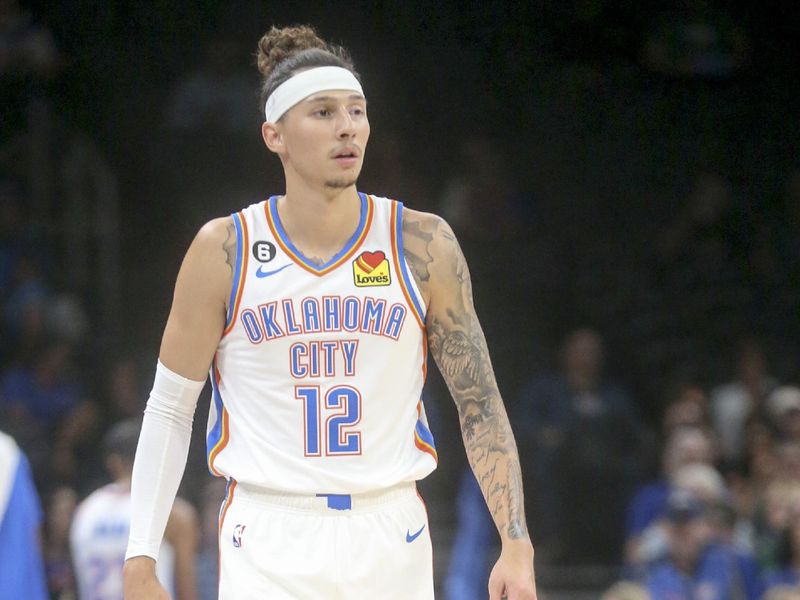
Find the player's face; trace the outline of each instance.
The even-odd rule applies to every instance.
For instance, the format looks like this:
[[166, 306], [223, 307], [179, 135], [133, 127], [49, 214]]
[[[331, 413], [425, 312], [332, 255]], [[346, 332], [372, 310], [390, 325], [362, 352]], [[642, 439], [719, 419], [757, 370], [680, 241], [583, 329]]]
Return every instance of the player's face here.
[[288, 112], [282, 125], [283, 157], [295, 172], [308, 182], [334, 189], [348, 187], [354, 185], [361, 170], [370, 129], [366, 109], [366, 100], [362, 95], [348, 91], [324, 91], [313, 95], [296, 105]]

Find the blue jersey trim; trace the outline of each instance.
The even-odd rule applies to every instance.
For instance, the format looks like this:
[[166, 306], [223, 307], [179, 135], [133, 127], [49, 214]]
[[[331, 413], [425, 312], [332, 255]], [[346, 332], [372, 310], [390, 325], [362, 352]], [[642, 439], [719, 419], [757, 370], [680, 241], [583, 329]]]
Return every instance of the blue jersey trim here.
[[216, 412], [216, 420], [207, 437], [207, 465], [210, 473], [216, 477], [216, 473], [212, 470], [211, 459], [211, 453], [221, 440], [222, 436], [223, 413], [224, 407], [223, 402], [216, 379], [216, 364], [213, 363], [210, 376], [212, 388], [212, 398]]
[[358, 193], [361, 202], [360, 217], [359, 223], [354, 233], [341, 250], [325, 263], [321, 265], [316, 264], [305, 257], [295, 246], [291, 241], [285, 231], [278, 212], [277, 205], [277, 200], [278, 196], [272, 196], [269, 200], [269, 208], [275, 228], [281, 240], [302, 263], [310, 269], [314, 271], [323, 271], [338, 261], [350, 251], [359, 239], [366, 225], [368, 208], [368, 201], [364, 193]]
[[415, 430], [419, 438], [426, 444], [435, 450], [435, 443], [434, 438], [431, 432], [420, 419], [416, 424]]
[[408, 270], [404, 255], [404, 250], [402, 230], [402, 215], [404, 207], [402, 202], [397, 201], [397, 215], [395, 225], [396, 239], [398, 254], [398, 260], [401, 270], [401, 275], [405, 283], [405, 286], [423, 323], [425, 322], [426, 314], [422, 308], [422, 304], [416, 294], [412, 279], [408, 272]]
[[243, 248], [243, 225], [241, 222], [241, 217], [237, 212], [232, 215], [235, 227], [237, 249], [236, 252], [236, 262], [232, 287], [229, 299], [228, 310], [226, 318], [225, 329], [227, 329], [235, 315], [235, 304], [241, 276], [242, 276], [241, 269], [244, 253], [248, 250]]

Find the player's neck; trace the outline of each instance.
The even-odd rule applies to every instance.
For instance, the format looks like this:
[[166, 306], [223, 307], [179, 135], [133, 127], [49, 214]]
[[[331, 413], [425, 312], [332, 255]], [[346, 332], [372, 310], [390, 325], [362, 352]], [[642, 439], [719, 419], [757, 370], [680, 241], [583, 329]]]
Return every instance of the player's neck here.
[[361, 201], [354, 185], [338, 190], [317, 190], [301, 184], [290, 185], [287, 181], [287, 194], [278, 200], [278, 212], [284, 229], [294, 245], [307, 257], [319, 257], [326, 260], [338, 252], [346, 243], [356, 230], [360, 219]]

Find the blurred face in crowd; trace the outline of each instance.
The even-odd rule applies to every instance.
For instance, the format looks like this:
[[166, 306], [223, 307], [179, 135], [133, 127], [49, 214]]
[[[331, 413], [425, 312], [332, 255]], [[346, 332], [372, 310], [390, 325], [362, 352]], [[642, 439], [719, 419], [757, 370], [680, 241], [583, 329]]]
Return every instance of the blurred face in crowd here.
[[800, 591], [797, 587], [783, 586], [778, 586], [769, 589], [763, 597], [763, 600], [800, 600]]
[[800, 484], [784, 481], [776, 481], [767, 488], [764, 498], [764, 507], [766, 520], [769, 527], [777, 531], [785, 529], [789, 524], [793, 514], [800, 505]]
[[634, 583], [628, 582], [621, 582], [616, 584], [603, 595], [601, 600], [648, 600], [649, 596], [646, 590], [642, 587]]
[[697, 386], [692, 385], [683, 387], [675, 398], [668, 406], [664, 413], [663, 428], [665, 432], [669, 433], [680, 427], [688, 426], [703, 427], [707, 425], [706, 409], [707, 405], [707, 397], [703, 389]]
[[665, 450], [664, 461], [664, 467], [667, 474], [672, 477], [678, 470], [687, 465], [696, 463], [711, 464], [714, 458], [714, 450], [711, 440], [700, 428], [683, 428], [675, 431], [669, 439]]
[[669, 520], [666, 530], [668, 537], [670, 555], [677, 568], [685, 572], [692, 572], [703, 550], [711, 539], [712, 531], [704, 516], [699, 515]]
[[581, 330], [574, 333], [567, 339], [564, 349], [564, 367], [570, 379], [580, 382], [595, 382], [599, 377], [603, 367], [604, 357], [603, 347], [601, 337], [591, 330]]
[[707, 506], [711, 506], [724, 500], [726, 492], [724, 480], [717, 470], [708, 464], [697, 462], [685, 465], [676, 472], [673, 481], [674, 487], [687, 492]]

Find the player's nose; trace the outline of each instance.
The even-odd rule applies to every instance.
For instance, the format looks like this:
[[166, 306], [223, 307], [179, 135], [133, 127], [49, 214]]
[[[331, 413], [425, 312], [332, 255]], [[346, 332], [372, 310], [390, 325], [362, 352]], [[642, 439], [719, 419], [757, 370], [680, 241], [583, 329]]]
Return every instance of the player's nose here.
[[356, 130], [355, 123], [350, 113], [344, 106], [338, 111], [336, 123], [337, 125], [336, 133], [338, 139], [347, 139], [355, 136]]

